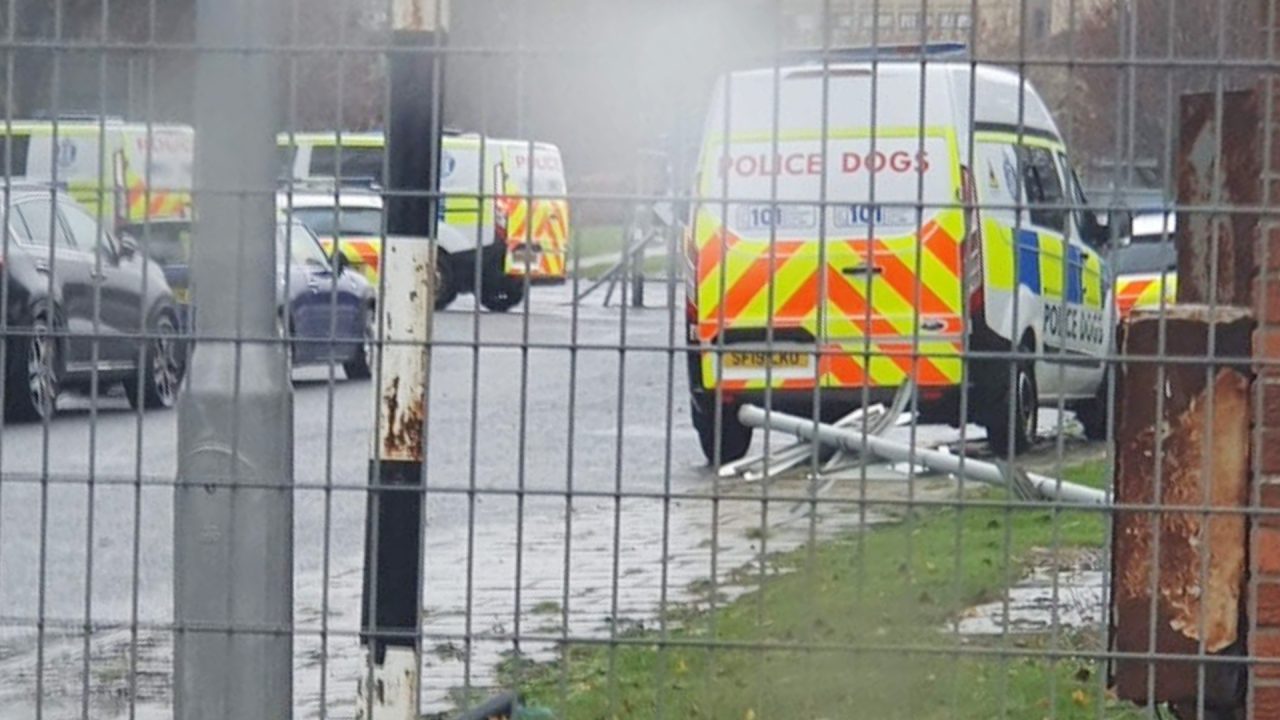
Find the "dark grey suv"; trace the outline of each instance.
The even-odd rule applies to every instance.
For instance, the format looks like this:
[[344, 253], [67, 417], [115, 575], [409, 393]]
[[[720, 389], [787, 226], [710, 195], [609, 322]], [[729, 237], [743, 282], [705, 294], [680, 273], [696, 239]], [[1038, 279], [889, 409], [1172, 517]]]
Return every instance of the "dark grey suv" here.
[[120, 382], [134, 407], [170, 407], [175, 403], [184, 368], [173, 296], [160, 267], [145, 258], [132, 241], [117, 239], [70, 196], [47, 188], [14, 186], [7, 199], [7, 252], [2, 256], [7, 286], [3, 333], [5, 340], [5, 408], [7, 417], [26, 420], [53, 417], [60, 391], [88, 389], [96, 371], [100, 392]]

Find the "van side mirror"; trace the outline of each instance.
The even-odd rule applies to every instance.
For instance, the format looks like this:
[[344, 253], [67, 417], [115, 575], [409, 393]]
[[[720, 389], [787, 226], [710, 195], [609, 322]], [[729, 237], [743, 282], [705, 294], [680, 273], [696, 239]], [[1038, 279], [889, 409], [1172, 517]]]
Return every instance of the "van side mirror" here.
[[1087, 211], [1082, 214], [1084, 219], [1085, 227], [1081, 228], [1082, 239], [1089, 245], [1096, 248], [1105, 248], [1113, 237], [1117, 239], [1130, 236], [1132, 228], [1132, 215], [1128, 211], [1120, 210], [1102, 210], [1100, 211]]
[[1132, 234], [1133, 216], [1129, 210], [1112, 210], [1107, 213], [1107, 226], [1108, 230], [1114, 229], [1116, 237], [1127, 237]]

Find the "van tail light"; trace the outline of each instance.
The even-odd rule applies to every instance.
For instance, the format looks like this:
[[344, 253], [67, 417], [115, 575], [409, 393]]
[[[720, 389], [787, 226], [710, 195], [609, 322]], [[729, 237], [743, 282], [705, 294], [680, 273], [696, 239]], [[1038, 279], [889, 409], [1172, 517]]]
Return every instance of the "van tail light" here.
[[696, 303], [699, 253], [695, 243], [694, 229], [691, 227], [686, 229], [683, 242], [686, 264], [686, 272], [689, 279], [686, 290], [686, 317], [688, 337], [690, 342], [697, 342], [698, 307]]
[[968, 293], [967, 297], [970, 316], [976, 319], [982, 319], [985, 302], [985, 296], [983, 284], [983, 243], [980, 214], [976, 186], [972, 172], [968, 167], [961, 167], [961, 190], [965, 216], [964, 235], [961, 245], [961, 263], [964, 287]]

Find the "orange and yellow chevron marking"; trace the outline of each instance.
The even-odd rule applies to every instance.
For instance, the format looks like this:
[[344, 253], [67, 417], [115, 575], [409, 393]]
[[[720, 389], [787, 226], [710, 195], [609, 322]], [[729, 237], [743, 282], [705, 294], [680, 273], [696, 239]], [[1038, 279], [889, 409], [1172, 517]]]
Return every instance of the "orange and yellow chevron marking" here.
[[[507, 197], [496, 200], [498, 211], [505, 214], [509, 252], [506, 263], [507, 275], [520, 276], [526, 275], [541, 279], [564, 279], [567, 263], [569, 210], [567, 202], [558, 200], [537, 200], [532, 202], [533, 217], [531, 222], [529, 215], [530, 202], [516, 197]], [[537, 263], [531, 263], [515, 251], [530, 244], [538, 249]]]
[[[962, 377], [961, 335], [963, 331], [961, 261], [962, 214], [948, 210], [924, 225], [918, 239], [913, 235], [882, 239], [832, 238], [822, 247], [814, 240], [780, 239], [774, 242], [747, 241], [726, 230], [704, 209], [694, 227], [696, 272], [689, 286], [697, 309], [697, 336], [704, 346], [703, 377], [707, 388], [714, 388], [719, 369], [715, 342], [723, 332], [747, 331], [750, 336], [771, 325], [775, 331], [802, 330], [804, 336], [826, 339], [810, 378], [797, 378], [795, 369], [753, 373], [749, 378], [727, 377], [722, 384], [725, 389], [754, 390], [770, 384], [781, 389], [824, 387], [898, 386], [911, 378], [924, 388], [959, 385]], [[923, 319], [928, 321], [930, 330], [921, 328]]]
[[130, 221], [142, 222], [151, 219], [187, 218], [192, 201], [189, 192], [152, 191], [149, 196], [145, 187], [140, 183], [136, 183], [129, 187], [127, 194], [127, 216]]
[[[360, 272], [370, 283], [374, 284], [378, 283], [378, 273], [380, 266], [381, 241], [377, 238], [343, 238], [341, 242], [342, 251], [351, 263], [353, 268]], [[321, 244], [326, 253], [332, 254], [333, 248], [333, 238], [325, 237], [320, 239]]]
[[1168, 273], [1163, 276], [1163, 283], [1160, 275], [1125, 276], [1117, 279], [1115, 294], [1117, 310], [1119, 319], [1125, 319], [1134, 308], [1146, 308], [1159, 307], [1161, 302], [1161, 291], [1163, 286], [1164, 300], [1165, 304], [1173, 304], [1176, 299], [1176, 274]]

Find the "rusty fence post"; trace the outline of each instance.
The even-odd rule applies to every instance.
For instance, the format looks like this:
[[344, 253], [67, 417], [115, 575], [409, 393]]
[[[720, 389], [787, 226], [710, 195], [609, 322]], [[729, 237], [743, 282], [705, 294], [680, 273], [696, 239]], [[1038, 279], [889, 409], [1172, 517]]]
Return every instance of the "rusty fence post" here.
[[[1240, 700], [1242, 665], [1195, 660], [1202, 648], [1208, 654], [1243, 655], [1244, 629], [1238, 626], [1246, 579], [1247, 508], [1249, 495], [1250, 369], [1253, 320], [1247, 309], [1187, 305], [1134, 313], [1122, 338], [1125, 361], [1119, 375], [1116, 430], [1116, 503], [1156, 508], [1116, 511], [1113, 540], [1113, 647], [1122, 653], [1188, 656], [1184, 659], [1120, 659], [1112, 669], [1118, 696], [1143, 705], [1151, 701], [1196, 707], [1200, 685], [1199, 671], [1205, 669], [1204, 702], [1207, 707], [1232, 706]], [[1216, 360], [1208, 366], [1198, 361], [1212, 350]]]
[[367, 651], [365, 672], [358, 687], [357, 717], [366, 720], [416, 720], [420, 683], [421, 651], [418, 638], [421, 574], [424, 442], [429, 363], [429, 341], [434, 302], [434, 267], [431, 243], [425, 238], [386, 238], [381, 263], [383, 290], [380, 300], [382, 339], [377, 386], [376, 431], [371, 450], [361, 635]]
[[420, 707], [421, 665], [422, 546], [425, 522], [425, 438], [431, 329], [436, 287], [435, 261], [436, 211], [439, 200], [439, 177], [442, 62], [438, 57], [448, 26], [450, 0], [393, 0], [394, 53], [388, 55], [390, 112], [384, 175], [388, 180], [386, 230], [380, 262], [379, 326], [380, 359], [375, 372], [376, 407], [370, 459], [361, 637], [367, 653], [364, 674], [358, 686], [357, 720], [418, 720]]

